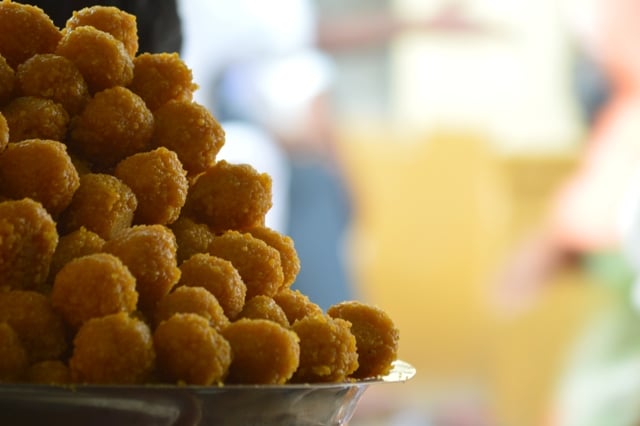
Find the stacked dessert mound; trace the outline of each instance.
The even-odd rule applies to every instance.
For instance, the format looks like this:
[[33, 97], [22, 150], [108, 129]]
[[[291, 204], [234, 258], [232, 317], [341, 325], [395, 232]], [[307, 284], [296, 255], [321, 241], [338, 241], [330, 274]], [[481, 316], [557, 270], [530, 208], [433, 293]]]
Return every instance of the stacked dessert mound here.
[[386, 312], [372, 305], [348, 300], [324, 311], [305, 295], [291, 288], [301, 266], [292, 239], [265, 226], [265, 216], [272, 204], [270, 177], [248, 165], [215, 160], [225, 141], [224, 131], [208, 110], [191, 100], [196, 87], [188, 67], [176, 53], [139, 53], [135, 17], [116, 8], [97, 6], [75, 11], [62, 30], [39, 8], [5, 0], [0, 3], [0, 140], [0, 381], [53, 384], [138, 384], [161, 383], [205, 385], [229, 383], [271, 384], [333, 382], [374, 377], [388, 373], [398, 353], [398, 331]]

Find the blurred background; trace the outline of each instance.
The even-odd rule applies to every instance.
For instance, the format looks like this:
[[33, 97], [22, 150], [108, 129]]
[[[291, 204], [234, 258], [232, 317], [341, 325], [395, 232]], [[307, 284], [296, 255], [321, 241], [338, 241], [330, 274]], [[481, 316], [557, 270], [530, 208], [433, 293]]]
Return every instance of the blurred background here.
[[[374, 386], [365, 394], [352, 425], [505, 425], [638, 425], [640, 368], [634, 347], [640, 345], [633, 301], [633, 214], [633, 180], [639, 161], [640, 118], [634, 77], [640, 52], [639, 8], [636, 1], [506, 0], [342, 0], [235, 2], [228, 13], [219, 1], [210, 14], [192, 13], [194, 24], [185, 10], [201, 2], [186, 0], [181, 7], [187, 20], [184, 56], [201, 88], [198, 100], [211, 108], [229, 133], [221, 158], [247, 161], [274, 175], [275, 212], [269, 224], [294, 237], [303, 266], [296, 286], [324, 307], [353, 297], [383, 307], [395, 321], [401, 333], [400, 358], [414, 364], [418, 374], [407, 384]], [[192, 45], [232, 51], [223, 65]], [[210, 31], [239, 34], [243, 24], [251, 34], [237, 43], [224, 41]]]

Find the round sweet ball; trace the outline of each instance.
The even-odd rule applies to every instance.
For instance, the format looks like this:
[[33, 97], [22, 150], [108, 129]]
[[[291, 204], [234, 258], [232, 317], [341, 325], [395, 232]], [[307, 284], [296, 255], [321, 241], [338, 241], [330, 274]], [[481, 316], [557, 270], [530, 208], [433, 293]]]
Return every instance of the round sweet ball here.
[[326, 315], [312, 315], [299, 320], [293, 324], [292, 329], [300, 337], [300, 365], [292, 380], [296, 382], [334, 382], [345, 381], [358, 367], [358, 354], [356, 348], [356, 340], [350, 329], [350, 323], [341, 319], [334, 319]]
[[192, 256], [180, 264], [181, 276], [179, 283], [180, 286], [185, 286], [202, 287], [215, 296], [229, 319], [235, 319], [244, 306], [247, 289], [238, 272], [230, 261], [205, 253], [197, 253]]
[[58, 273], [55, 278], [51, 294], [51, 299], [53, 306], [71, 327], [77, 329], [85, 322], [91, 319], [119, 312], [132, 312], [136, 309], [138, 298], [135, 278], [121, 260], [115, 256], [107, 253], [96, 253], [77, 258], [67, 263]]
[[132, 189], [136, 196], [138, 204], [134, 217], [135, 224], [157, 224], [166, 225], [176, 221], [185, 202], [188, 190], [188, 184], [186, 173], [176, 153], [165, 148], [161, 147], [151, 151], [134, 154], [120, 161], [114, 170], [114, 175], [119, 178]]
[[77, 230], [62, 236], [60, 238], [52, 259], [49, 274], [49, 281], [52, 283], [55, 276], [64, 265], [75, 258], [100, 252], [105, 242], [100, 236], [95, 233], [90, 231], [83, 227]]
[[227, 379], [229, 383], [260, 384], [284, 384], [292, 377], [299, 364], [300, 349], [298, 336], [287, 328], [273, 321], [262, 319], [252, 319], [242, 318], [230, 324], [223, 332], [224, 337], [229, 341], [233, 352], [233, 358]]
[[247, 300], [259, 295], [273, 296], [281, 287], [283, 282], [283, 275], [279, 252], [261, 240], [254, 237], [250, 234], [236, 231], [228, 231], [214, 238], [208, 249], [208, 254], [228, 260], [237, 270], [247, 288], [246, 295]]
[[0, 283], [13, 289], [42, 289], [47, 279], [51, 260], [59, 239], [56, 224], [42, 204], [29, 198], [18, 200], [0, 201]]
[[147, 383], [155, 369], [155, 353], [152, 334], [148, 326], [142, 321], [129, 315], [125, 312], [121, 312], [89, 320], [79, 329], [74, 339], [74, 348], [69, 363], [72, 380], [76, 383], [105, 384], [140, 384]]
[[73, 119], [70, 125], [70, 132], [67, 141], [71, 150], [94, 165], [97, 170], [109, 170], [120, 161], [129, 156], [141, 152], [147, 151], [150, 147], [154, 124], [154, 117], [140, 97], [124, 87], [118, 86], [101, 91], [88, 101], [83, 111]]
[[272, 183], [271, 178], [268, 174], [259, 172], [248, 164], [232, 164], [222, 160], [196, 178], [189, 191], [185, 205], [186, 215], [206, 224], [215, 232], [221, 232], [229, 230], [246, 230], [264, 224], [266, 214], [272, 206]]
[[231, 348], [227, 340], [210, 325], [208, 320], [199, 315], [192, 313], [176, 313], [168, 319], [162, 322], [156, 327], [153, 336], [157, 358], [159, 374], [166, 380], [170, 382], [194, 385], [207, 385], [223, 383], [228, 371], [232, 356]]
[[177, 257], [180, 264], [192, 257], [193, 255], [206, 252], [209, 245], [213, 239], [215, 234], [210, 230], [206, 224], [198, 223], [187, 217], [180, 215], [177, 220], [169, 225], [176, 238], [178, 246]]
[[134, 57], [138, 50], [137, 21], [135, 16], [113, 6], [94, 5], [73, 12], [72, 16], [66, 21], [65, 30], [71, 30], [83, 26], [90, 26], [110, 34], [116, 39], [122, 43], [129, 56]]
[[205, 107], [194, 102], [183, 100], [171, 100], [153, 111], [155, 122], [153, 141], [154, 146], [163, 146], [177, 153], [190, 177], [198, 175], [213, 166], [217, 154], [224, 144], [225, 140], [225, 134], [221, 125]]
[[88, 230], [95, 233], [105, 240], [109, 240], [125, 230], [131, 227], [135, 211], [137, 207], [137, 200], [132, 190], [118, 178], [109, 174], [93, 173], [85, 173], [80, 178], [80, 185], [74, 194], [70, 204], [61, 215], [58, 221], [58, 227], [64, 235], [84, 227]]
[[292, 238], [266, 226], [257, 226], [248, 230], [253, 236], [262, 240], [269, 245], [275, 248], [280, 254], [282, 268], [284, 276], [283, 287], [290, 287], [295, 280], [300, 270], [301, 264]]
[[9, 324], [18, 335], [27, 353], [29, 362], [58, 359], [65, 354], [68, 348], [66, 329], [59, 313], [54, 310], [50, 299], [47, 295], [34, 291], [12, 290], [0, 292], [0, 321]]
[[28, 197], [41, 203], [55, 219], [70, 204], [73, 196], [80, 185], [80, 179], [64, 144], [53, 140], [31, 139], [15, 143], [11, 143], [4, 152], [0, 153], [0, 192], [15, 199]]
[[28, 366], [28, 359], [26, 351], [17, 334], [10, 325], [4, 322], [0, 322], [0, 383], [8, 383], [21, 381], [26, 373]]
[[55, 51], [58, 55], [66, 57], [74, 63], [83, 76], [91, 94], [96, 93], [111, 87], [128, 85], [133, 80], [133, 61], [122, 43], [110, 34], [91, 26], [81, 26], [65, 32]]
[[157, 302], [170, 292], [180, 278], [180, 270], [177, 265], [176, 252], [176, 240], [170, 229], [161, 225], [137, 225], [122, 232], [112, 239], [105, 242], [103, 251], [118, 257], [136, 279], [136, 289], [139, 295], [138, 308], [148, 315], [152, 316]]
[[228, 325], [229, 321], [220, 305], [215, 297], [203, 287], [193, 287], [181, 286], [162, 298], [158, 303], [155, 310], [155, 323], [158, 324], [177, 313], [192, 313], [197, 314], [208, 320], [210, 325], [218, 331], [220, 331]]
[[274, 301], [280, 306], [285, 313], [290, 324], [292, 324], [298, 320], [311, 315], [322, 314], [323, 312], [321, 307], [310, 300], [308, 296], [296, 289], [295, 290], [289, 287], [285, 287], [278, 291], [273, 297]]
[[190, 101], [197, 86], [193, 81], [191, 71], [182, 60], [177, 53], [144, 53], [134, 58], [134, 79], [128, 87], [144, 99], [148, 107], [153, 111], [172, 100]]
[[399, 339], [399, 331], [387, 312], [378, 307], [357, 301], [347, 301], [328, 307], [327, 314], [334, 318], [339, 318], [351, 322], [351, 332], [355, 335], [359, 358], [359, 367], [351, 376], [361, 379], [383, 375], [389, 372], [392, 367], [392, 362], [397, 359]]
[[86, 82], [78, 69], [73, 62], [62, 56], [54, 54], [39, 54], [33, 56], [19, 66], [16, 71], [16, 78], [17, 90], [21, 96], [36, 96], [49, 99], [63, 106], [70, 117], [79, 113], [89, 99], [89, 92]]
[[36, 384], [62, 385], [71, 383], [71, 374], [68, 366], [63, 361], [57, 360], [47, 360], [32, 364], [28, 369], [26, 374], [28, 382]]
[[2, 108], [2, 112], [6, 119], [9, 129], [9, 142], [18, 142], [27, 139], [49, 139], [59, 141], [64, 141], [67, 132], [70, 120], [69, 115], [62, 105], [50, 99], [41, 98], [36, 96], [25, 96], [15, 98]]
[[50, 53], [54, 51], [62, 36], [60, 31], [42, 9], [34, 6], [8, 1], [1, 1], [0, 7], [0, 53], [14, 70], [20, 64], [35, 54], [42, 53]]
[[286, 315], [282, 308], [270, 296], [258, 295], [247, 301], [239, 315], [239, 318], [262, 319], [270, 320], [288, 328], [290, 325]]

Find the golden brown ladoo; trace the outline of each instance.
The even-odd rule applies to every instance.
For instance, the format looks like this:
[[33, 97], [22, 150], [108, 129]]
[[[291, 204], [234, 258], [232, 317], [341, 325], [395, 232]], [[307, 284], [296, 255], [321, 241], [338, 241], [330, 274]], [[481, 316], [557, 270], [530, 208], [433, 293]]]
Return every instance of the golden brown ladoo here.
[[153, 143], [155, 147], [163, 146], [177, 153], [180, 160], [190, 176], [195, 176], [206, 171], [215, 164], [216, 155], [225, 143], [224, 131], [218, 122], [206, 108], [194, 102], [183, 100], [171, 100], [154, 110], [155, 128], [153, 135]]
[[290, 325], [286, 316], [286, 315], [282, 309], [270, 296], [258, 295], [247, 301], [237, 318], [260, 319], [265, 319], [275, 322], [284, 327], [289, 327]]
[[116, 86], [97, 93], [86, 105], [83, 111], [71, 122], [69, 138], [68, 142], [73, 150], [89, 161], [95, 166], [106, 170], [130, 155], [146, 151], [150, 148], [151, 138], [153, 132], [154, 122], [153, 115], [139, 96], [124, 87]]
[[50, 300], [46, 295], [33, 291], [12, 290], [0, 292], [0, 322], [5, 322], [10, 325], [17, 334], [23, 344], [30, 362], [35, 362], [52, 359], [57, 359], [64, 354], [67, 349], [67, 343], [64, 325], [60, 316], [54, 309]]
[[10, 0], [3, 0], [0, 4], [0, 42], [0, 53], [14, 70], [20, 64], [35, 54], [44, 53], [52, 53], [56, 48], [62, 36], [59, 30], [43, 10], [34, 6], [11, 2]]
[[59, 239], [56, 225], [51, 216], [41, 204], [28, 198], [20, 200], [11, 200], [0, 202], [0, 282], [4, 286], [14, 289], [42, 289], [48, 275], [51, 260]]
[[169, 293], [180, 278], [180, 270], [177, 265], [175, 237], [169, 229], [161, 225], [138, 225], [125, 230], [104, 244], [103, 251], [118, 257], [124, 264], [135, 278], [136, 282], [136, 289], [139, 295], [138, 306], [141, 311], [152, 315], [159, 300]]
[[106, 89], [119, 86], [126, 86], [133, 80], [133, 61], [122, 43], [110, 34], [90, 26], [81, 26], [64, 32], [64, 36], [57, 45], [55, 53], [72, 61], [79, 70], [87, 83], [90, 93], [94, 94]]
[[55, 278], [51, 295], [51, 301], [56, 311], [60, 313], [68, 324], [76, 329], [91, 318], [97, 318], [119, 312], [133, 312], [136, 308], [138, 300], [138, 295], [135, 278], [119, 258], [107, 253], [97, 253], [76, 258], [64, 265]]
[[52, 140], [33, 139], [15, 143], [11, 143], [4, 152], [0, 153], [0, 193], [12, 198], [17, 199], [28, 197], [41, 203], [50, 214], [55, 218], [69, 205], [75, 192], [80, 184], [79, 176], [67, 152], [64, 144]]
[[197, 87], [193, 82], [191, 71], [182, 60], [177, 53], [144, 53], [134, 58], [134, 77], [129, 87], [132, 91], [140, 96], [145, 102], [150, 110], [154, 111], [168, 102], [173, 100], [180, 101], [191, 101], [193, 94]]
[[205, 318], [216, 331], [220, 331], [228, 325], [229, 321], [215, 296], [202, 287], [193, 287], [181, 286], [165, 296], [159, 301], [155, 309], [155, 324], [159, 324], [163, 321], [168, 319], [176, 313], [193, 313]]
[[48, 99], [63, 106], [69, 116], [73, 116], [80, 112], [90, 97], [87, 84], [80, 72], [73, 62], [62, 56], [54, 54], [39, 54], [33, 56], [17, 67], [16, 74], [17, 91], [22, 96], [34, 96]]
[[228, 260], [238, 271], [247, 289], [246, 300], [258, 295], [272, 296], [282, 287], [283, 279], [283, 274], [278, 251], [261, 240], [254, 237], [248, 233], [241, 233], [237, 231], [229, 231], [214, 238], [207, 250], [209, 254]]
[[0, 322], [0, 383], [9, 383], [22, 381], [29, 364], [26, 351], [18, 336], [9, 324], [5, 322]]
[[226, 316], [232, 320], [236, 318], [245, 303], [247, 288], [238, 272], [230, 261], [205, 253], [199, 253], [194, 255], [180, 265], [181, 275], [179, 286], [185, 286], [202, 287], [215, 296], [223, 309]]
[[65, 31], [69, 31], [82, 26], [89, 26], [108, 33], [123, 44], [124, 48], [131, 57], [134, 57], [138, 50], [137, 20], [135, 16], [117, 8], [109, 6], [96, 5], [88, 7], [73, 12], [72, 16], [67, 21], [65, 27]]
[[156, 328], [153, 336], [157, 357], [159, 374], [170, 382], [176, 383], [200, 385], [209, 385], [223, 383], [228, 371], [233, 355], [229, 344], [209, 323], [204, 317], [191, 313], [177, 313], [161, 323]]
[[347, 301], [328, 307], [327, 314], [334, 318], [339, 318], [351, 322], [351, 331], [356, 339], [360, 366], [351, 376], [362, 379], [383, 375], [389, 372], [393, 362], [397, 357], [399, 336], [399, 332], [388, 314], [378, 307], [356, 301]]
[[56, 275], [62, 267], [70, 261], [76, 258], [87, 255], [97, 253], [101, 251], [105, 241], [97, 234], [83, 227], [68, 234], [61, 236], [52, 259], [49, 274], [49, 282], [52, 282]]
[[259, 384], [284, 384], [289, 380], [298, 367], [300, 356], [300, 349], [298, 336], [290, 330], [272, 321], [261, 319], [239, 319], [224, 329], [222, 333], [229, 342], [233, 352], [233, 358], [229, 371], [228, 382], [232, 383]]
[[322, 308], [318, 305], [310, 300], [308, 296], [296, 289], [286, 288], [281, 288], [273, 297], [274, 301], [282, 308], [290, 324], [294, 324], [298, 320], [310, 315], [321, 314], [323, 313]]
[[176, 221], [169, 225], [175, 235], [178, 246], [177, 258], [180, 264], [196, 254], [205, 253], [215, 235], [211, 231], [206, 224], [197, 223], [184, 215], [180, 215]]
[[137, 207], [137, 200], [132, 190], [120, 180], [114, 176], [107, 174], [90, 173], [80, 176], [80, 185], [74, 194], [70, 204], [61, 215], [58, 224], [63, 234], [72, 232], [82, 227], [95, 233], [105, 240], [109, 240], [125, 230], [131, 227], [135, 211]]
[[119, 162], [113, 174], [130, 187], [136, 196], [138, 204], [134, 217], [134, 224], [157, 224], [166, 225], [175, 221], [178, 217], [186, 199], [188, 188], [188, 182], [186, 176], [186, 172], [178, 158], [177, 154], [163, 147], [154, 150], [131, 155]]
[[326, 382], [345, 381], [358, 367], [358, 355], [356, 347], [356, 339], [350, 330], [351, 324], [345, 320], [332, 318], [322, 314], [318, 315], [307, 316], [295, 322], [292, 327], [293, 331], [297, 334], [300, 340], [300, 365], [292, 379], [296, 382]]
[[10, 142], [18, 142], [27, 139], [49, 139], [59, 141], [63, 140], [67, 132], [70, 118], [67, 112], [62, 105], [51, 100], [33, 96], [16, 97], [1, 109], [6, 119], [10, 130], [9, 139]]
[[255, 237], [260, 239], [277, 250], [280, 254], [281, 263], [283, 271], [283, 287], [290, 287], [294, 282], [301, 267], [299, 258], [295, 249], [295, 245], [292, 238], [266, 226], [257, 226], [248, 230]]
[[193, 218], [198, 222], [207, 224], [213, 232], [220, 232], [231, 230], [247, 230], [264, 224], [266, 214], [272, 206], [272, 196], [271, 192], [272, 184], [270, 176], [265, 173], [260, 173], [248, 164], [230, 164], [222, 159], [198, 177], [190, 188], [185, 206], [186, 215]]
[[69, 361], [69, 366], [72, 378], [75, 383], [108, 384], [139, 384], [148, 383], [155, 368], [155, 353], [152, 334], [148, 326], [142, 321], [131, 316], [124, 312], [121, 312], [86, 321], [75, 336], [73, 343], [73, 353]]

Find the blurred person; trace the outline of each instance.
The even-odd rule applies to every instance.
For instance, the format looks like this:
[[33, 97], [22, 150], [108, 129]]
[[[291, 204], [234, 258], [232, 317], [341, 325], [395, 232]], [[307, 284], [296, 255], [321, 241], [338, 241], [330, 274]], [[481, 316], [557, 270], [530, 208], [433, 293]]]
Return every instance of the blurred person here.
[[[560, 379], [557, 397], [553, 402], [550, 425], [566, 426], [630, 425], [640, 423], [640, 331], [637, 298], [634, 305], [634, 294], [640, 294], [636, 281], [640, 271], [640, 54], [640, 3], [636, 0], [596, 0], [591, 10], [589, 30], [582, 34], [587, 53], [604, 72], [608, 83], [608, 93], [602, 106], [595, 115], [578, 168], [554, 198], [548, 216], [540, 229], [520, 247], [506, 267], [501, 280], [502, 301], [508, 309], [530, 307], [546, 282], [563, 267], [577, 266], [596, 273], [608, 283], [615, 300], [610, 309], [593, 319], [572, 351], [567, 370]], [[575, 7], [585, 9], [581, 3]]]
[[507, 266], [501, 280], [506, 286], [506, 294], [525, 303], [534, 299], [542, 284], [563, 266], [574, 264], [591, 254], [618, 252], [623, 248], [628, 233], [621, 225], [621, 219], [627, 215], [630, 198], [635, 189], [635, 177], [640, 167], [640, 144], [636, 140], [640, 135], [640, 61], [636, 60], [632, 39], [640, 39], [640, 30], [628, 21], [636, 18], [633, 0], [614, 0], [611, 4], [627, 4], [626, 9], [632, 18], [626, 18], [623, 13], [611, 11], [616, 8], [605, 6], [603, 0], [596, 0], [598, 12], [593, 11], [593, 25], [599, 30], [583, 36], [588, 57], [583, 63], [592, 62], [605, 73], [607, 83], [606, 96], [599, 93], [601, 89], [594, 90], [595, 96], [603, 101], [592, 101], [589, 93], [585, 96], [587, 115], [592, 117], [589, 134], [577, 169], [553, 197], [547, 216], [541, 226], [525, 241]]

